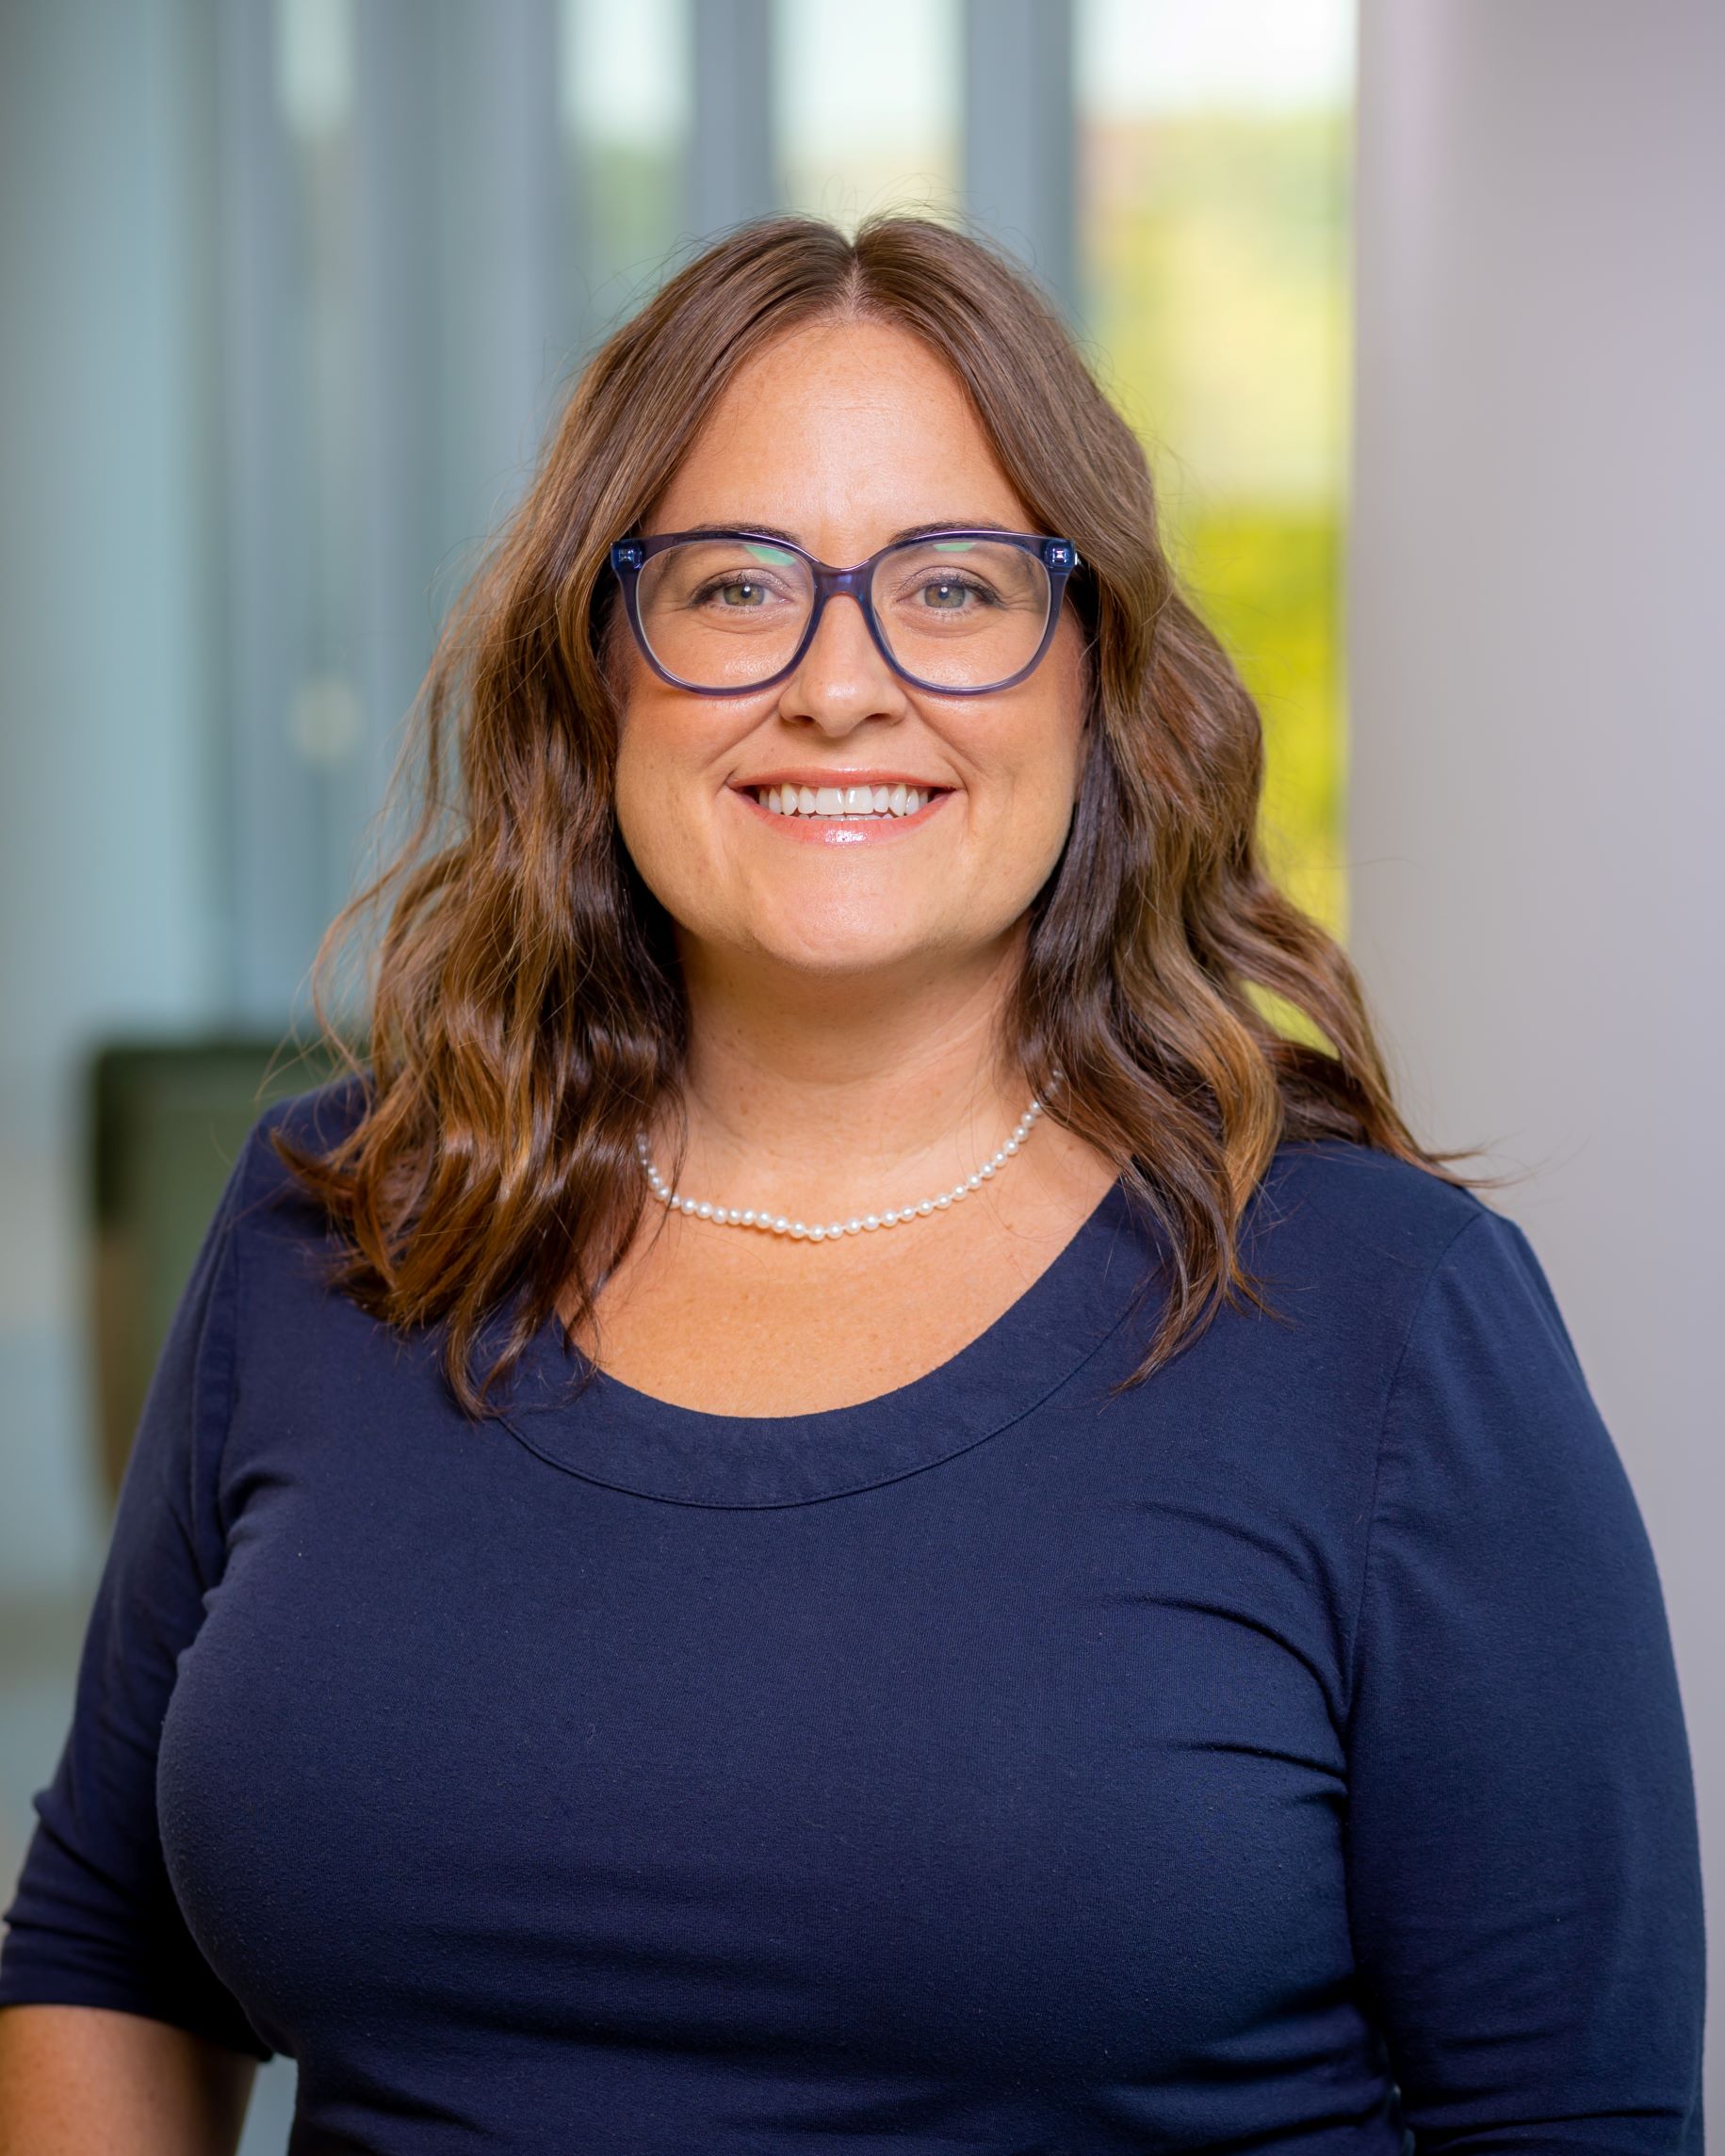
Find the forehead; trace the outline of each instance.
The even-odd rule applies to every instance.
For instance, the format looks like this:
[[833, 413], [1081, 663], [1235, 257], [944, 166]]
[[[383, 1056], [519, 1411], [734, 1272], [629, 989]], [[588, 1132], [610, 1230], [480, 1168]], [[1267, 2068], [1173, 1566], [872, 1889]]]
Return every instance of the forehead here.
[[790, 332], [747, 361], [718, 398], [652, 515], [655, 527], [672, 530], [701, 523], [763, 521], [794, 532], [817, 552], [836, 546], [856, 559], [902, 527], [928, 522], [986, 519], [1026, 529], [1026, 509], [998, 461], [960, 378], [919, 339], [890, 325], [868, 321], [812, 324]]

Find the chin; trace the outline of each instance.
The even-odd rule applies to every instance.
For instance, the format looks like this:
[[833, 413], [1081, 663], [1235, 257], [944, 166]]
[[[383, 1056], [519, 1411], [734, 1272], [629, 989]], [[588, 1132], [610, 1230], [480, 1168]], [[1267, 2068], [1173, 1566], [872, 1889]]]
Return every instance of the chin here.
[[761, 939], [754, 946], [761, 959], [806, 979], [832, 979], [885, 972], [916, 960], [927, 947], [919, 943], [874, 936], [837, 934], [829, 938], [787, 943], [781, 939]]
[[724, 948], [808, 978], [869, 973], [913, 962], [937, 940], [930, 923], [895, 907], [895, 918], [883, 919], [881, 908], [813, 907], [788, 898], [785, 905], [764, 913], [752, 904], [746, 917], [712, 924], [705, 938], [715, 950]]

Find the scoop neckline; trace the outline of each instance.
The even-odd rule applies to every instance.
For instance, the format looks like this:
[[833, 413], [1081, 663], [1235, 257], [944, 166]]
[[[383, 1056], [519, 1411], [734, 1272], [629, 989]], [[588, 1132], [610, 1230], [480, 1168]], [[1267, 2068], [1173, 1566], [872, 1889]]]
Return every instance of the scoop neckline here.
[[[1049, 1265], [984, 1331], [932, 1370], [861, 1402], [799, 1414], [767, 1417], [724, 1415], [659, 1400], [590, 1363], [554, 1312], [536, 1329], [521, 1357], [502, 1422], [525, 1447], [556, 1468], [619, 1491], [666, 1501], [727, 1509], [794, 1505], [859, 1493], [953, 1458], [1017, 1420], [1069, 1381], [1139, 1301], [1153, 1270], [1153, 1247], [1117, 1176]], [[579, 1394], [570, 1389], [583, 1370], [592, 1372]]]

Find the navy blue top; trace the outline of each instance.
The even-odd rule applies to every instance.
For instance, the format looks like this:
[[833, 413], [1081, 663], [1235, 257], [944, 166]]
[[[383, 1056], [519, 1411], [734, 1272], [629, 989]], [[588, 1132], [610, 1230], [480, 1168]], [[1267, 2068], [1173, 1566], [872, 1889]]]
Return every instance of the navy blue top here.
[[[573, 1403], [559, 1389], [576, 1364], [554, 1320], [535, 1340], [505, 1424], [469, 1424], [440, 1382], [433, 1337], [397, 1337], [317, 1281], [328, 1235], [254, 1130], [205, 1240], [144, 1409], [85, 1650], [70, 1732], [8, 1917], [0, 1999], [118, 2007], [300, 2062], [295, 2150], [700, 2156], [758, 2152], [1309, 2150], [1701, 2150], [1702, 1912], [1691, 1764], [1657, 1571], [1633, 1492], [1523, 1235], [1475, 1199], [1375, 1151], [1336, 1143], [1283, 1147], [1253, 1205], [1248, 1250], [1279, 1315], [1230, 1312], [1144, 1386], [1105, 1397], [1141, 1355], [1156, 1308], [1134, 1295], [1154, 1251], [1116, 1184], [1048, 1271], [980, 1338], [930, 1374], [854, 1407], [768, 1419], [668, 1406], [604, 1373]], [[359, 1095], [349, 1080], [269, 1111], [332, 1137]]]

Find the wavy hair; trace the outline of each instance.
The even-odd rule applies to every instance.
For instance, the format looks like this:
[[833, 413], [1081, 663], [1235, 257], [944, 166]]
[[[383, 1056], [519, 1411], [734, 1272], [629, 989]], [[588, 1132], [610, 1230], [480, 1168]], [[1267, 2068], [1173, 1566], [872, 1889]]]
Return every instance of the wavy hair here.
[[[1086, 635], [1087, 754], [1067, 844], [1030, 910], [1024, 963], [1002, 1020], [1020, 1073], [1055, 1117], [1111, 1159], [1159, 1251], [1163, 1314], [1128, 1385], [1141, 1383], [1201, 1329], [1223, 1301], [1263, 1300], [1242, 1257], [1242, 1214], [1281, 1141], [1344, 1139], [1463, 1182], [1413, 1140], [1398, 1113], [1356, 975], [1341, 948], [1265, 874], [1256, 832], [1264, 757], [1259, 712], [1224, 648], [1176, 585], [1146, 457], [1057, 314], [1024, 274], [979, 238], [925, 219], [883, 214], [848, 236], [823, 220], [785, 215], [740, 226], [692, 261], [607, 340], [579, 375], [530, 486], [448, 615], [415, 707], [392, 794], [417, 801], [409, 834], [387, 864], [331, 921], [312, 967], [313, 1004], [325, 1039], [364, 1086], [362, 1113], [323, 1151], [271, 1131], [279, 1156], [342, 1229], [331, 1279], [368, 1313], [399, 1328], [443, 1324], [447, 1380], [469, 1416], [496, 1413], [490, 1393], [569, 1293], [584, 1325], [606, 1276], [632, 1242], [646, 1200], [634, 1143], [659, 1101], [681, 1095], [688, 1017], [669, 921], [629, 862], [613, 815], [617, 597], [607, 551], [659, 496], [729, 380], [770, 342], [812, 320], [869, 318], [908, 331], [952, 369], [1037, 528], [1072, 535], [1084, 563], [1068, 591]], [[364, 916], [383, 917], [365, 995], [368, 1071], [328, 1018], [324, 985], [339, 947]], [[499, 1311], [511, 1321], [482, 1379], [472, 1369], [481, 1334]], [[1277, 1000], [1304, 1017], [1301, 1039], [1273, 1018]]]

